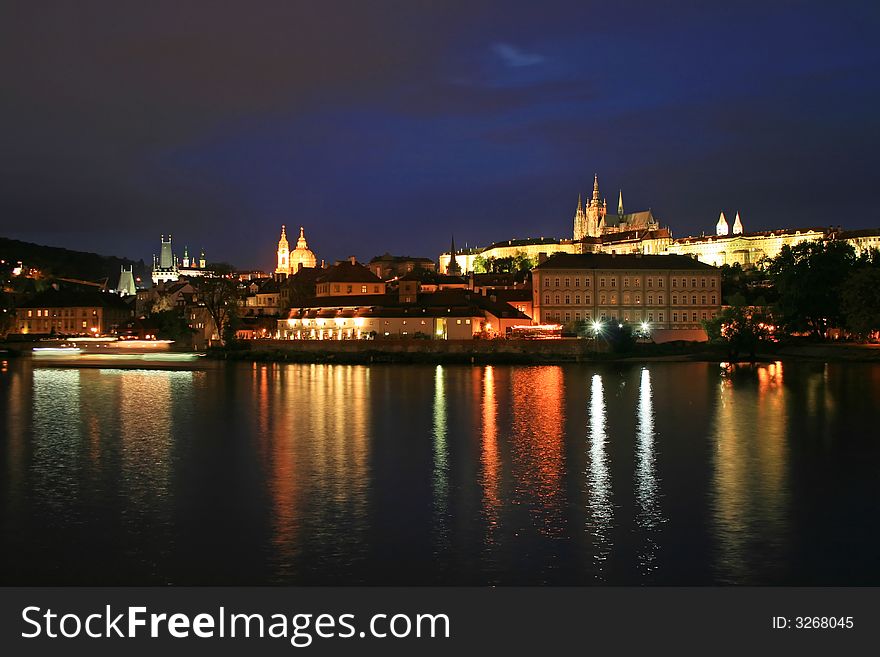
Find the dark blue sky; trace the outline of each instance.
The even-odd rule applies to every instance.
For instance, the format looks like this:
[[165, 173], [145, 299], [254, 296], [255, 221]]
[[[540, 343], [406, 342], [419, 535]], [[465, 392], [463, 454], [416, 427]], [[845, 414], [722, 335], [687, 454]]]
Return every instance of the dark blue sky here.
[[176, 249], [206, 247], [209, 259], [271, 269], [280, 224], [303, 225], [318, 258], [369, 257], [386, 252], [437, 257], [454, 231], [458, 245], [534, 236], [568, 237], [577, 194], [590, 191], [594, 171], [612, 207], [622, 186], [627, 210], [651, 209], [679, 236], [713, 230], [719, 211], [740, 212], [747, 229], [838, 224], [854, 228], [879, 226], [877, 195], [880, 145], [880, 11], [876, 2], [559, 2], [262, 2], [38, 3], [22, 0], [0, 4], [0, 235], [147, 260], [157, 250], [159, 233], [174, 233]]

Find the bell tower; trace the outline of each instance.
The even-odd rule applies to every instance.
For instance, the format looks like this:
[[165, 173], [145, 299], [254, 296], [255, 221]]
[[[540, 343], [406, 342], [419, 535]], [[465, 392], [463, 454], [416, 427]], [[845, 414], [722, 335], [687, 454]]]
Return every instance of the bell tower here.
[[290, 273], [290, 265], [289, 256], [290, 252], [289, 245], [286, 235], [286, 229], [285, 225], [282, 225], [281, 234], [277, 250], [277, 267], [274, 273], [289, 275]]

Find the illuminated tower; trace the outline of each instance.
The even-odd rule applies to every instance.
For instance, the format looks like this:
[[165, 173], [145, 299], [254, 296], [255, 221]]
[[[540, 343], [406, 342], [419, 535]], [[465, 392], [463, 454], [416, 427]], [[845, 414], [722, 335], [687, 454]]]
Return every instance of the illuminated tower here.
[[598, 177], [595, 173], [594, 178], [593, 194], [586, 211], [586, 235], [592, 237], [597, 237], [601, 235], [605, 217], [607, 210], [607, 203], [600, 201]]
[[161, 242], [159, 262], [159, 267], [162, 269], [172, 269], [174, 266], [174, 261], [172, 251], [172, 236], [169, 234], [166, 241], [165, 235], [160, 236]]
[[725, 236], [729, 234], [729, 227], [724, 214], [722, 210], [719, 219], [716, 225], [716, 234], [719, 236]]
[[586, 216], [582, 199], [579, 193], [573, 224], [573, 240], [582, 240], [586, 235]]
[[204, 249], [201, 249], [199, 259], [199, 266], [202, 270], [206, 268], [206, 258]]
[[276, 274], [290, 275], [289, 244], [286, 235], [286, 229], [285, 225], [282, 225], [281, 234], [277, 250], [277, 267], [275, 271]]
[[183, 262], [182, 264], [183, 268], [189, 268], [190, 264], [190, 259], [188, 253], [188, 246], [185, 246], [184, 251], [183, 258]]
[[741, 221], [739, 212], [737, 212], [735, 217], [735, 221], [731, 232], [735, 235], [742, 234], [743, 232], [743, 226]]
[[620, 190], [619, 193], [618, 209], [617, 210], [618, 217], [623, 217], [624, 213], [624, 208], [622, 196], [622, 190]]

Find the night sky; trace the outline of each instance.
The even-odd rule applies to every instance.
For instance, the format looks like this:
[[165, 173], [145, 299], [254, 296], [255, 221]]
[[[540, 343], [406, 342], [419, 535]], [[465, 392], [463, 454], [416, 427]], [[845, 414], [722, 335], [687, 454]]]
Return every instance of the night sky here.
[[712, 231], [720, 211], [741, 213], [746, 230], [837, 224], [852, 228], [878, 227], [877, 160], [880, 149], [880, 2], [721, 2], [377, 2], [42, 2], [5, 0], [0, 12], [0, 236], [149, 260], [162, 233], [174, 233], [175, 250], [205, 248], [209, 259], [271, 270], [280, 224], [304, 227], [317, 258], [370, 257], [386, 252], [433, 257], [448, 248], [451, 232], [460, 246], [524, 237], [569, 237], [577, 194], [590, 192], [595, 171], [611, 208], [621, 187], [628, 212], [649, 208], [679, 236]]

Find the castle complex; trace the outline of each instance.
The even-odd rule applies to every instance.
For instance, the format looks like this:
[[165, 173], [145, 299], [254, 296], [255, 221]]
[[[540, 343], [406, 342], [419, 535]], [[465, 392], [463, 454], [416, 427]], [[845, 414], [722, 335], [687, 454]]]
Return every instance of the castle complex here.
[[[585, 204], [579, 196], [573, 222], [572, 239], [535, 238], [498, 242], [481, 249], [464, 249], [455, 252], [454, 262], [465, 273], [473, 271], [475, 261], [525, 256], [537, 262], [539, 256], [557, 253], [577, 254], [594, 253], [660, 255], [685, 255], [709, 265], [717, 266], [738, 264], [744, 267], [754, 266], [763, 259], [777, 256], [784, 246], [794, 246], [802, 242], [841, 239], [851, 243], [858, 253], [873, 248], [880, 248], [880, 230], [843, 231], [838, 227], [814, 227], [752, 232], [746, 232], [740, 214], [736, 213], [732, 228], [722, 211], [716, 224], [714, 234], [674, 239], [670, 227], [662, 227], [650, 209], [633, 213], [625, 213], [621, 190], [616, 214], [608, 214], [607, 202], [600, 196], [598, 176], [594, 180], [592, 197]], [[448, 273], [452, 258], [450, 251], [439, 255], [440, 272]]]

